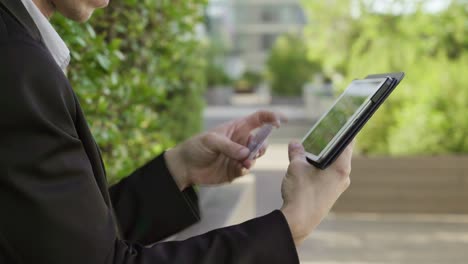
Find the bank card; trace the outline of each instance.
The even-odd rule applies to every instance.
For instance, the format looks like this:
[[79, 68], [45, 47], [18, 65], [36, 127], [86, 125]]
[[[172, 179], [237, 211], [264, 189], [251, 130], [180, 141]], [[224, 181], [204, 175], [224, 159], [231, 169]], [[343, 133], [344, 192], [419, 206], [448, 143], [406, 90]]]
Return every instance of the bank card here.
[[264, 144], [266, 140], [272, 131], [274, 126], [270, 124], [266, 124], [261, 127], [250, 141], [248, 145], [248, 147], [251, 152], [248, 158], [249, 160], [253, 160], [256, 156]]

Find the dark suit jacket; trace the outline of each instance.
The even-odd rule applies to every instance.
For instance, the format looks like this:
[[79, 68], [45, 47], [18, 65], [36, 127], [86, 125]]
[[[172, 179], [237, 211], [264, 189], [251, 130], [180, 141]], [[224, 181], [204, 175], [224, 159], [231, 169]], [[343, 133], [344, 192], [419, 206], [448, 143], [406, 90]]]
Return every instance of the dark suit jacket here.
[[236, 226], [221, 229], [184, 241], [158, 243], [148, 247], [140, 246], [151, 244], [190, 225], [199, 219], [198, 209], [195, 192], [190, 188], [180, 193], [167, 169], [163, 157], [159, 156], [108, 190], [105, 173], [99, 150], [89, 130], [78, 100], [67, 79], [53, 59], [41, 39], [40, 33], [19, 0], [0, 0], [0, 263], [93, 264], [135, 263], [146, 264], [173, 263], [282, 263], [298, 263], [298, 259], [288, 226], [282, 213], [278, 211]]

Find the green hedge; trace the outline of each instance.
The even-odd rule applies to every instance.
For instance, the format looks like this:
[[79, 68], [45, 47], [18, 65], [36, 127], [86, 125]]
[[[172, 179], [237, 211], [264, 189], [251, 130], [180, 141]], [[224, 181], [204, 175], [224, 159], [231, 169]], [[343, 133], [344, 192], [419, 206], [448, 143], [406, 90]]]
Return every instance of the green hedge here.
[[201, 117], [203, 105], [202, 95], [205, 85], [203, 52], [202, 45], [196, 35], [196, 26], [202, 22], [203, 9], [207, 0], [178, 1], [176, 5], [170, 1], [126, 1], [112, 1], [108, 8], [97, 11], [88, 23], [80, 25], [56, 15], [52, 21], [72, 51], [72, 59], [68, 74], [70, 80], [79, 97], [92, 130], [103, 153], [103, 158], [107, 168], [109, 182], [113, 183], [167, 148], [201, 130]]
[[284, 96], [301, 96], [304, 84], [313, 80], [315, 74], [321, 71], [320, 65], [316, 62], [312, 61], [307, 58], [308, 49], [303, 38], [293, 34], [286, 34], [278, 38], [269, 54], [266, 64], [268, 78], [271, 84], [272, 90], [275, 95]]
[[[424, 12], [424, 1], [412, 12], [401, 14], [389, 13], [385, 14], [373, 12], [371, 6], [379, 1], [347, 0], [332, 8], [324, 3], [303, 2], [320, 26], [308, 26], [309, 44], [313, 57], [322, 61], [325, 69], [331, 75], [338, 73], [346, 78], [338, 85], [343, 87], [353, 79], [372, 73], [399, 71], [405, 71], [407, 76], [390, 98], [369, 122], [359, 136], [358, 143], [361, 151], [368, 154], [403, 155], [455, 154], [468, 153], [468, 117], [468, 22], [467, 0], [451, 1], [448, 8], [437, 13]], [[408, 2], [396, 1], [393, 6], [389, 2], [387, 9], [401, 9], [401, 5]], [[350, 10], [355, 10], [360, 4], [360, 16], [351, 15]]]

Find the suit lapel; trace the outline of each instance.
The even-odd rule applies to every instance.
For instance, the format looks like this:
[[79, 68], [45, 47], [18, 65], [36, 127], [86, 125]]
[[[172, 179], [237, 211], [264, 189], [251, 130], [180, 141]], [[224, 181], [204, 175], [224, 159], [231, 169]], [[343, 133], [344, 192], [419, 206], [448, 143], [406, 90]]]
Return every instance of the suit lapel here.
[[31, 17], [21, 1], [22, 0], [0, 0], [0, 4], [2, 4], [22, 25], [36, 41], [40, 41], [42, 40], [40, 32], [35, 23]]

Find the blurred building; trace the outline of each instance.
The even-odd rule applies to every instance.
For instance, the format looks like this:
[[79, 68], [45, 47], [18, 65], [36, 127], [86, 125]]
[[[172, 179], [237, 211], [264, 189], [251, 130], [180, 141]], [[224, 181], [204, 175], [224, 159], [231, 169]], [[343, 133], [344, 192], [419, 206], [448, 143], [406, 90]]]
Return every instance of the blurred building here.
[[298, 0], [258, 0], [254, 1], [246, 0], [234, 0], [235, 3], [234, 8], [235, 20], [233, 53], [241, 58], [252, 69], [260, 71], [263, 67], [269, 51], [273, 45], [277, 37], [285, 33], [301, 33], [306, 21], [304, 13]]
[[[263, 69], [269, 51], [273, 45], [277, 37], [286, 33], [294, 33], [301, 34], [306, 22], [306, 17], [299, 0], [211, 0], [207, 13], [208, 17], [208, 30], [211, 36], [224, 45], [226, 49], [227, 57], [228, 71], [240, 71], [241, 68], [258, 71]], [[235, 65], [234, 69], [229, 69], [231, 65]]]

